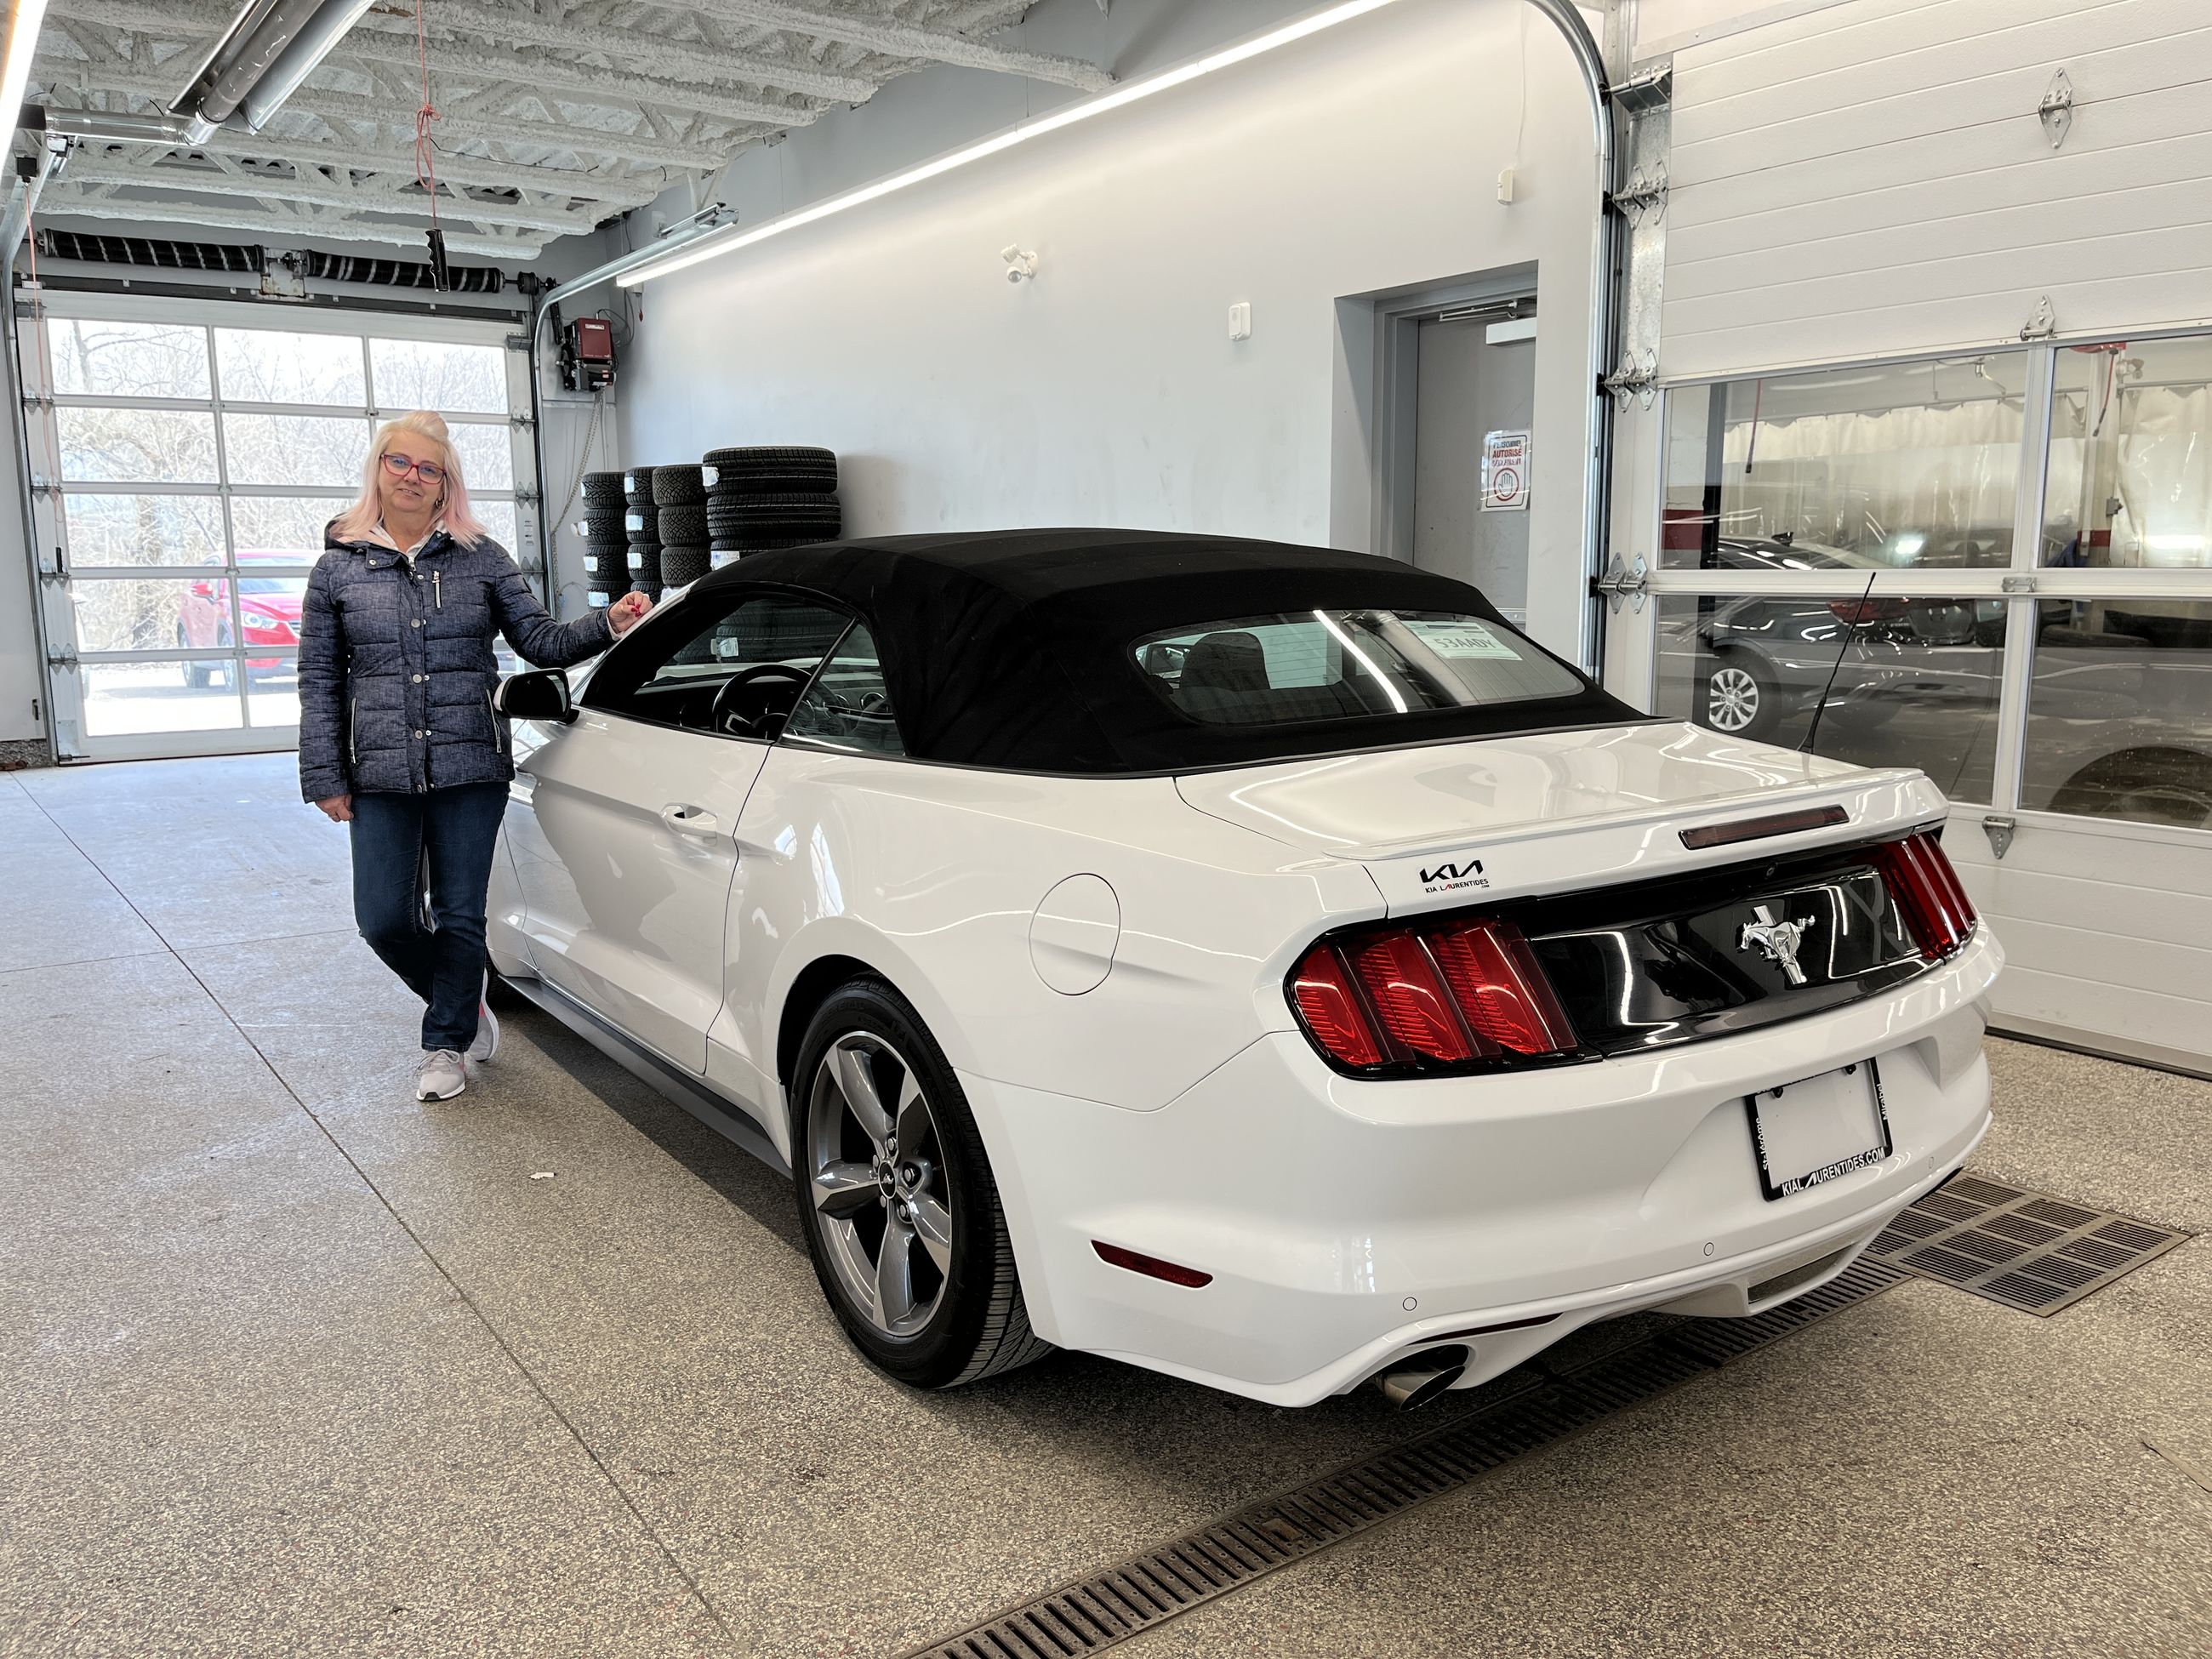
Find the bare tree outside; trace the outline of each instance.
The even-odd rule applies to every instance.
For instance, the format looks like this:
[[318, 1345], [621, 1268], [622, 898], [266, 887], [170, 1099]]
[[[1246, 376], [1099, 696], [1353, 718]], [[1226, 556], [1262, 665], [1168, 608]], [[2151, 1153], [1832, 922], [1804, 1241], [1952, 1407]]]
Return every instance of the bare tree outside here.
[[298, 333], [259, 330], [217, 329], [214, 330], [218, 385], [226, 403], [283, 403], [368, 409], [368, 393], [361, 338], [355, 336]]

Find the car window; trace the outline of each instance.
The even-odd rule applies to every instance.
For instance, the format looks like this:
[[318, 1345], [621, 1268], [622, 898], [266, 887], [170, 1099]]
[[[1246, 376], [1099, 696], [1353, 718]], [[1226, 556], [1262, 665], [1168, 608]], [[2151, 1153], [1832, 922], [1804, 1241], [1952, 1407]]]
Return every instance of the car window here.
[[905, 751], [896, 725], [885, 676], [872, 635], [865, 625], [855, 623], [825, 664], [784, 726], [784, 738], [833, 748], [879, 755], [902, 756]]
[[1186, 716], [1207, 724], [1250, 726], [1397, 715], [1573, 696], [1584, 688], [1580, 677], [1503, 623], [1464, 614], [1425, 611], [1343, 609], [1251, 617], [1147, 635], [1131, 647], [1134, 663], [1153, 690]]
[[613, 651], [593, 676], [582, 700], [586, 707], [659, 724], [734, 737], [772, 739], [815, 670], [851, 623], [851, 617], [828, 605], [789, 594], [740, 590], [674, 606]]

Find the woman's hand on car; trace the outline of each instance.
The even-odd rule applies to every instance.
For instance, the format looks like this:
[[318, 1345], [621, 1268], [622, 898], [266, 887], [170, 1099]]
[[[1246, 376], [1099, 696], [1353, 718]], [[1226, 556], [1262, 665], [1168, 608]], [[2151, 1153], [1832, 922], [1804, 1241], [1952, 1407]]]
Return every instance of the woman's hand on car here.
[[314, 805], [334, 822], [342, 823], [351, 821], [354, 816], [350, 793], [345, 793], [316, 801]]
[[641, 592], [632, 591], [610, 605], [608, 613], [613, 633], [618, 637], [625, 633], [653, 609], [653, 601]]

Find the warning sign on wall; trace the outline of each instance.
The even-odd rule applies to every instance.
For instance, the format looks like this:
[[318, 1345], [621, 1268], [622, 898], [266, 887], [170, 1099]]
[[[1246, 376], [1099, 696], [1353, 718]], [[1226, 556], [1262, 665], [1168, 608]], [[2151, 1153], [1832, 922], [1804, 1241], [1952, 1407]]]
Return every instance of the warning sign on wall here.
[[1530, 434], [1526, 431], [1499, 430], [1485, 434], [1482, 511], [1520, 511], [1528, 508]]

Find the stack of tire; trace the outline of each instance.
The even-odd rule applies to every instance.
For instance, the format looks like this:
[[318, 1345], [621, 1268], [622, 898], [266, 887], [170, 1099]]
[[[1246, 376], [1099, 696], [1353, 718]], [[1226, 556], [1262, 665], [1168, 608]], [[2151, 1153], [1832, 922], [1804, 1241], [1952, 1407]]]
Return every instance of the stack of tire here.
[[660, 586], [661, 534], [658, 507], [653, 497], [653, 481], [658, 468], [634, 467], [622, 473], [626, 506], [627, 561], [617, 595], [636, 588], [657, 599]]
[[629, 589], [624, 475], [616, 471], [586, 472], [580, 484], [584, 515], [578, 526], [585, 544], [584, 562], [591, 606], [602, 609]]
[[834, 539], [842, 534], [842, 512], [837, 495], [838, 466], [836, 453], [822, 447], [788, 446], [729, 447], [708, 451], [701, 466], [710, 563], [716, 568], [749, 553]]
[[696, 463], [659, 466], [652, 469], [651, 495], [658, 514], [659, 545], [654, 597], [659, 598], [659, 587], [681, 587], [705, 574], [708, 568], [706, 492], [702, 468]]

